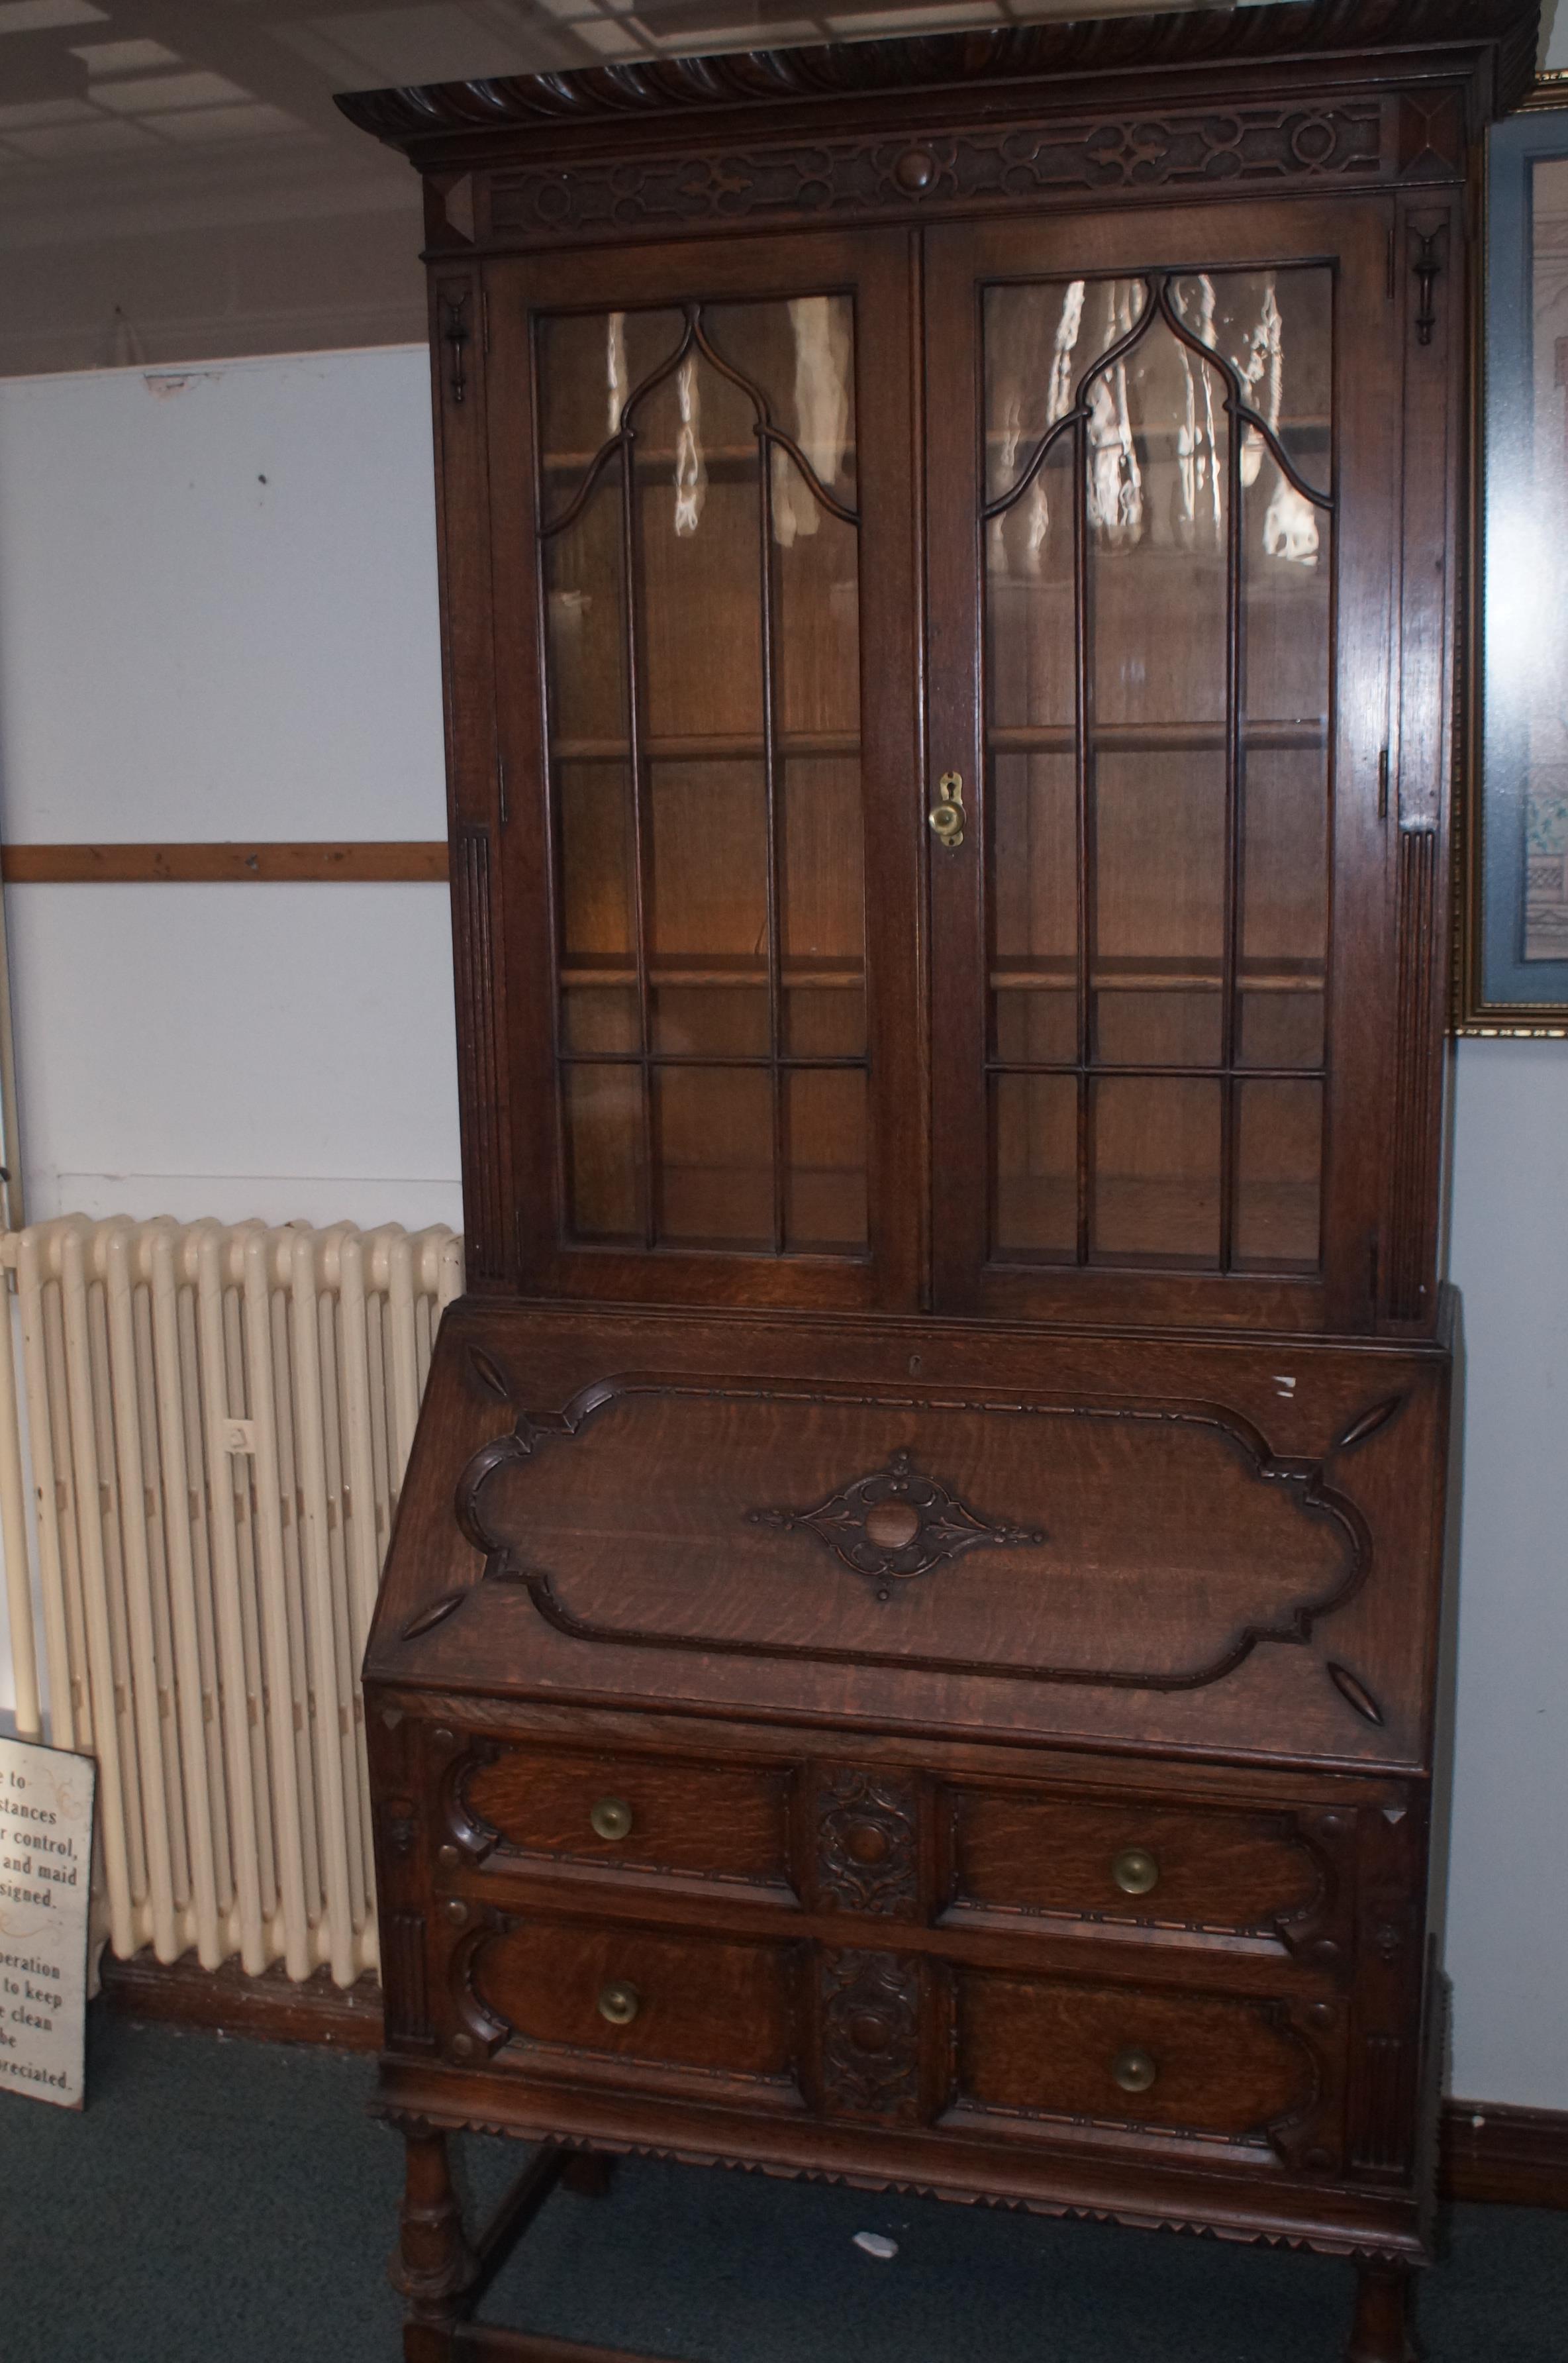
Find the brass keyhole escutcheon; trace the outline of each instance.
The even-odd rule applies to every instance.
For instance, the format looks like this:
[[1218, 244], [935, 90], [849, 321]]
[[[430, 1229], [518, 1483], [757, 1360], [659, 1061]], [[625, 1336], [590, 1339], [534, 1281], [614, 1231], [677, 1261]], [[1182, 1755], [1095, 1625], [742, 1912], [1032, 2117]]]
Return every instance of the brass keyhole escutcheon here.
[[630, 2025], [636, 2017], [641, 2006], [641, 1997], [636, 1988], [625, 1980], [611, 1980], [602, 1985], [598, 1994], [597, 2004], [600, 2014], [613, 2025], [623, 2026]]
[[1125, 2047], [1116, 2055], [1111, 2064], [1111, 2075], [1118, 2087], [1125, 2092], [1138, 2094], [1147, 2091], [1155, 2082], [1158, 2071], [1155, 2061], [1146, 2050], [1135, 2046]]
[[607, 1841], [621, 1841], [630, 1835], [634, 1825], [634, 1815], [629, 1803], [619, 1797], [606, 1796], [596, 1800], [591, 1809], [590, 1819], [592, 1829], [597, 1836]]
[[1146, 1849], [1135, 1847], [1124, 1849], [1117, 1854], [1111, 1862], [1111, 1875], [1118, 1889], [1129, 1896], [1143, 1896], [1152, 1892], [1159, 1882], [1160, 1869], [1156, 1858]]
[[940, 843], [948, 849], [956, 850], [964, 842], [963, 780], [959, 771], [946, 771], [941, 775], [938, 784], [938, 800], [928, 814], [929, 826]]

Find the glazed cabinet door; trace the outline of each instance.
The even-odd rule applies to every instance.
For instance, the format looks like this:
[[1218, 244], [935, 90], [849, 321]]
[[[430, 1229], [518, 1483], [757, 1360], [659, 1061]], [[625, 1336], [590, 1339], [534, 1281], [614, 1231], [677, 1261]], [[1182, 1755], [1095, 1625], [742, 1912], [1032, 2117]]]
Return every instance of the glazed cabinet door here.
[[993, 1314], [1354, 1329], [1371, 1326], [1386, 1032], [1394, 998], [1385, 891], [1391, 570], [1398, 513], [1401, 360], [1388, 206], [1342, 203], [1173, 209], [933, 231], [927, 311], [932, 648], [930, 744], [937, 1304]]
[[759, 239], [495, 263], [487, 272], [488, 527], [492, 537], [503, 919], [493, 937], [502, 974], [517, 1282], [525, 1292], [660, 1302], [852, 1308], [916, 1303], [923, 1128], [917, 961], [919, 773], [911, 244], [889, 233]]

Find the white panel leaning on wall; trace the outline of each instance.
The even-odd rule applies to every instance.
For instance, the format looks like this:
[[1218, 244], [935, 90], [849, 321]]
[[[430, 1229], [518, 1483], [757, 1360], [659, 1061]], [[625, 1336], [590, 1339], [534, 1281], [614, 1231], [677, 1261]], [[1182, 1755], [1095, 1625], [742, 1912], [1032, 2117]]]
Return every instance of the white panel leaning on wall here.
[[325, 1965], [343, 1987], [378, 1966], [359, 1663], [441, 1310], [462, 1291], [462, 1241], [449, 1230], [107, 1220], [72, 1216], [0, 1235], [11, 1340], [0, 1342], [0, 1518], [17, 1732], [94, 1754], [100, 1766], [93, 1936], [124, 1959], [149, 1945], [162, 1962], [193, 1950], [206, 1969], [236, 1956], [250, 1975], [279, 1962], [297, 1980]]

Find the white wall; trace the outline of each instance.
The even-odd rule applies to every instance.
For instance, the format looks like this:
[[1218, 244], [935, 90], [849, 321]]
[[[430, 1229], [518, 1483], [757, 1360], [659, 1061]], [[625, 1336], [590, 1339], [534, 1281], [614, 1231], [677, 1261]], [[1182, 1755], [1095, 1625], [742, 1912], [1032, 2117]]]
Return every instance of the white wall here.
[[[225, 364], [188, 373], [176, 392], [136, 371], [0, 384], [0, 778], [11, 839], [440, 835], [443, 826], [429, 436], [422, 349]], [[437, 887], [255, 886], [7, 889], [30, 1211], [459, 1220], [447, 898]], [[1568, 1043], [1473, 1043], [1459, 1051], [1453, 1269], [1465, 1292], [1469, 1358], [1456, 1788], [1449, 1947], [1456, 1984], [1452, 2085], [1468, 2098], [1568, 2108], [1568, 2025], [1559, 2001], [1568, 1927], [1563, 1834], [1568, 1746]]]
[[[0, 826], [7, 842], [440, 837], [445, 829], [426, 362], [423, 346], [160, 371], [124, 370], [0, 383]], [[447, 896], [437, 886], [15, 887], [7, 891], [29, 1215], [83, 1211], [458, 1223], [456, 1093]]]
[[1568, 1041], [1474, 1041], [1459, 1045], [1452, 1270], [1463, 1292], [1467, 1348], [1456, 1747], [1448, 1954], [1454, 1986], [1453, 2090], [1472, 2098], [1568, 2109], [1568, 2025], [1562, 2007], [1564, 1959], [1568, 1959]]

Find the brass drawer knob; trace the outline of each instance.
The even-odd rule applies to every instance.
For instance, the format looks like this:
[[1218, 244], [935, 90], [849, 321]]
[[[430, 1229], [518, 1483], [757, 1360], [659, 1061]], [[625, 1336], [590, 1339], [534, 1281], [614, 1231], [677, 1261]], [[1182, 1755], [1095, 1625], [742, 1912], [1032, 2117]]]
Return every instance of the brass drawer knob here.
[[624, 1840], [631, 1832], [634, 1825], [633, 1810], [624, 1800], [614, 1796], [605, 1796], [597, 1800], [591, 1808], [590, 1819], [592, 1829], [599, 1837], [609, 1841]]
[[1147, 2051], [1134, 2046], [1125, 2047], [1117, 2054], [1111, 2063], [1111, 2076], [1119, 2088], [1132, 2095], [1147, 2091], [1155, 2082], [1158, 2071], [1155, 2061]]
[[1123, 1849], [1115, 1856], [1110, 1866], [1113, 1881], [1119, 1890], [1131, 1896], [1141, 1896], [1151, 1892], [1159, 1882], [1160, 1869], [1156, 1858], [1146, 1849], [1135, 1847]]
[[613, 2025], [622, 2026], [630, 2025], [637, 2015], [641, 2006], [641, 1997], [636, 1988], [625, 1980], [610, 1980], [601, 1987], [597, 2000], [597, 2006], [601, 2015]]

